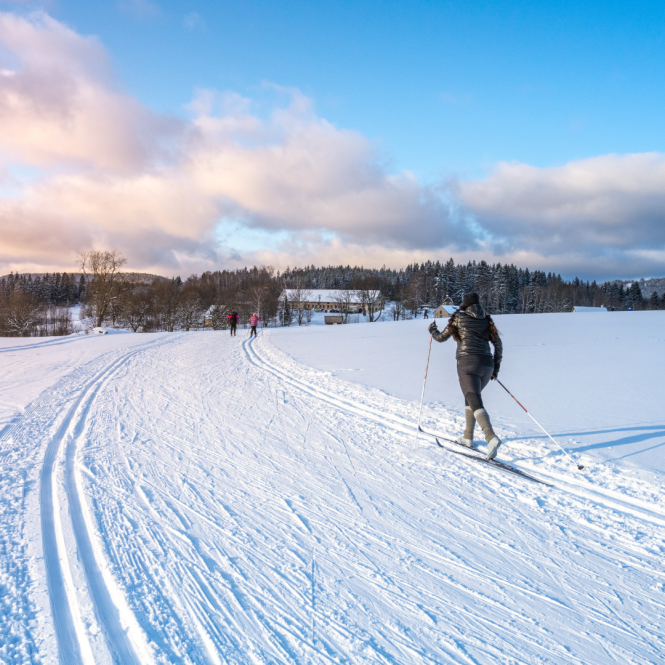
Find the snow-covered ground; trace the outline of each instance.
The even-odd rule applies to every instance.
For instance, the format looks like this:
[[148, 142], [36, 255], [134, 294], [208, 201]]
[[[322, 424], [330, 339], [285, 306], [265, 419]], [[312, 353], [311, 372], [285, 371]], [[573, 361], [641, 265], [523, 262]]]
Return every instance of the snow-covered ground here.
[[[146, 340], [145, 336], [110, 330], [108, 334], [104, 335], [79, 333], [65, 337], [35, 338], [0, 338], [0, 434], [7, 424], [19, 416], [23, 411], [42, 391], [51, 386], [68, 373], [107, 352], [144, 344]], [[150, 337], [162, 336], [168, 333], [161, 333]]]
[[[665, 439], [659, 380], [663, 373], [663, 313], [612, 314], [602, 321], [580, 315], [497, 317], [507, 351], [501, 379], [587, 468], [579, 473], [492, 383], [485, 401], [507, 442], [499, 456], [554, 485], [551, 489], [455, 455], [414, 434], [428, 340], [424, 321], [273, 330], [253, 341], [220, 333], [130, 334], [55, 340], [0, 340], [1, 394], [11, 396], [0, 440], [0, 661], [11, 663], [651, 663], [664, 662], [665, 520], [662, 450]], [[451, 343], [433, 346], [423, 422], [446, 435], [459, 434], [461, 412]]]

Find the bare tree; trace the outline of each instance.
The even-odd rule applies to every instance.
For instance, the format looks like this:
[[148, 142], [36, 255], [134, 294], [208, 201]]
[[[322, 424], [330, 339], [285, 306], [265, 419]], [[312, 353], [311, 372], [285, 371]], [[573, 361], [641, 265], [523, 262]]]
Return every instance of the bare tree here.
[[122, 313], [121, 317], [123, 322], [131, 328], [133, 332], [137, 332], [139, 328], [144, 327], [148, 319], [152, 315], [154, 308], [154, 302], [147, 285], [133, 288], [126, 296], [123, 301]]
[[88, 250], [80, 253], [78, 264], [87, 281], [87, 305], [94, 322], [97, 327], [101, 326], [111, 307], [112, 303], [118, 296], [123, 283], [123, 276], [119, 269], [128, 261], [117, 251]]
[[156, 310], [159, 318], [159, 324], [161, 328], [169, 332], [173, 332], [177, 323], [178, 315], [178, 308], [180, 293], [182, 287], [180, 282], [176, 279], [154, 283], [152, 288], [155, 295]]
[[199, 324], [201, 320], [203, 312], [201, 300], [198, 292], [194, 289], [185, 288], [180, 296], [178, 304], [178, 318], [182, 327], [187, 331]]
[[418, 311], [425, 303], [426, 294], [425, 283], [422, 275], [418, 274], [411, 278], [404, 290], [403, 300], [403, 304], [412, 314], [415, 317]]
[[296, 320], [299, 326], [309, 323], [311, 320], [311, 312], [307, 313], [306, 303], [311, 300], [311, 292], [307, 289], [304, 288], [301, 280], [297, 278], [294, 288], [289, 289], [288, 294], [288, 298], [291, 308], [295, 313]]
[[383, 310], [385, 303], [384, 298], [378, 285], [374, 279], [370, 277], [365, 277], [358, 282], [356, 290], [356, 296], [358, 301], [371, 322], [378, 320]]
[[344, 324], [348, 323], [348, 319], [352, 304], [357, 303], [358, 297], [354, 290], [346, 288], [339, 291], [335, 298], [335, 302], [339, 305], [339, 309], [343, 316], [343, 320]]
[[267, 301], [270, 296], [270, 286], [266, 283], [259, 283], [250, 287], [248, 296], [249, 295], [253, 307], [262, 320], [266, 317], [265, 306]]
[[32, 295], [16, 289], [9, 297], [3, 300], [2, 307], [0, 311], [0, 326], [2, 330], [1, 334], [9, 336], [30, 336], [33, 330], [43, 316], [44, 312], [44, 307], [37, 298]]

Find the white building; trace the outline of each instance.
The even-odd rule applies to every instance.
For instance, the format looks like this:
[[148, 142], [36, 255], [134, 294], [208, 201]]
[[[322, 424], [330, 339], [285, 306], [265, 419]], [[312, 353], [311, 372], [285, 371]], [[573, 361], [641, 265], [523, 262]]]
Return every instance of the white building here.
[[576, 306], [574, 306], [572, 312], [582, 313], [608, 312], [606, 307]]
[[280, 303], [287, 299], [292, 309], [303, 309], [341, 312], [344, 308], [353, 313], [362, 313], [363, 307], [359, 294], [354, 291], [327, 289], [285, 289], [280, 296]]

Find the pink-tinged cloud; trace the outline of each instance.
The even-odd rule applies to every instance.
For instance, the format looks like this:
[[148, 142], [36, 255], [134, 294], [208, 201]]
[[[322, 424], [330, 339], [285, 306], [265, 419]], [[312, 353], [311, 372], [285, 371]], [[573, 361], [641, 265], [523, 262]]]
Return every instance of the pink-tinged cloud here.
[[664, 248], [665, 244], [665, 155], [658, 153], [608, 155], [576, 161], [554, 168], [537, 168], [523, 164], [499, 164], [487, 179], [459, 183], [459, 200], [474, 214], [483, 229], [508, 248], [528, 248], [542, 253], [583, 252], [591, 256], [603, 255], [612, 251], [639, 251]]
[[8, 13], [0, 13], [0, 43], [11, 56], [0, 67], [0, 150], [9, 160], [44, 168], [72, 167], [118, 171], [127, 171], [145, 167], [164, 151], [164, 145], [178, 129], [177, 121], [156, 115], [121, 90], [114, 77], [108, 55], [96, 38], [82, 36], [40, 11], [29, 19]]
[[9, 238], [3, 256], [30, 263], [49, 262], [49, 257], [90, 244], [119, 246], [143, 266], [147, 260], [172, 267], [183, 260], [206, 266], [234, 253], [232, 249], [216, 246], [214, 237], [221, 220], [235, 220], [245, 226], [273, 231], [333, 233], [348, 241], [414, 248], [434, 240], [434, 244], [469, 242], [465, 229], [451, 223], [448, 207], [434, 188], [424, 187], [409, 173], [390, 174], [378, 163], [373, 144], [356, 132], [341, 130], [316, 115], [310, 101], [297, 91], [276, 90], [290, 101], [264, 118], [251, 113], [252, 102], [237, 95], [201, 91], [190, 105], [193, 119], [181, 122], [155, 115], [121, 90], [105, 52], [95, 38], [83, 37], [41, 12], [28, 19], [0, 13], [0, 43], [12, 53], [14, 61], [0, 78], [1, 152], [8, 156], [7, 163], [40, 167], [46, 175], [24, 187], [21, 196], [0, 201], [0, 220]]

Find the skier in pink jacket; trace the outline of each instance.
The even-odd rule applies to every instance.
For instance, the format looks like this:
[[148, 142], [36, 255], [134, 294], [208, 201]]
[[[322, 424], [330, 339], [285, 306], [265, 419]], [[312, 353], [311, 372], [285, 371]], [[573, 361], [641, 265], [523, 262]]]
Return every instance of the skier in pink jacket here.
[[251, 327], [250, 333], [250, 337], [251, 339], [252, 335], [256, 337], [257, 333], [256, 328], [259, 321], [261, 321], [260, 316], [259, 318], [256, 312], [249, 318], [249, 322]]

